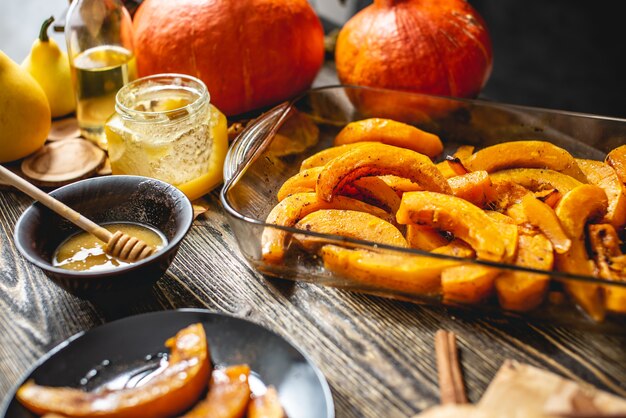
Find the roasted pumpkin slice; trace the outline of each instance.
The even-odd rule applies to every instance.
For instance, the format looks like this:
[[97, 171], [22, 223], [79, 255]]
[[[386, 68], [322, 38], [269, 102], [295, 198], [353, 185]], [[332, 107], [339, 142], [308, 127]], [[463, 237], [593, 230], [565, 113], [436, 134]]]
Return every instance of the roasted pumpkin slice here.
[[586, 184], [586, 178], [569, 152], [548, 142], [542, 141], [512, 141], [491, 146], [478, 151], [463, 161], [465, 167], [471, 171], [485, 170], [490, 173], [509, 168], [548, 168], [569, 175]]
[[458, 197], [433, 192], [421, 191], [404, 193], [396, 218], [399, 224], [413, 224], [429, 226], [436, 229], [450, 232], [470, 245], [476, 252], [478, 258], [494, 261], [512, 261], [515, 254], [517, 243], [517, 226], [495, 222], [478, 207]]
[[282, 201], [285, 198], [293, 194], [307, 192], [314, 192], [315, 190], [317, 179], [323, 167], [314, 167], [314, 168], [303, 170], [286, 180], [277, 193], [277, 197], [278, 201]]
[[447, 267], [460, 264], [454, 260], [436, 259], [432, 257], [386, 252], [377, 252], [361, 249], [349, 249], [333, 245], [327, 245], [322, 248], [321, 253], [326, 269], [342, 277], [350, 279], [352, 284], [377, 290], [394, 290], [410, 294], [421, 295], [438, 294], [440, 290], [440, 272]]
[[248, 407], [247, 418], [286, 418], [285, 412], [281, 405], [277, 391], [273, 386], [269, 386], [264, 394], [253, 398], [250, 402]]
[[352, 144], [349, 144], [331, 147], [318, 152], [304, 160], [301, 164], [300, 171], [312, 168], [317, 167], [323, 166], [335, 158], [355, 148], [357, 148], [363, 145], [363, 143], [356, 143]]
[[428, 156], [432, 158], [440, 154], [443, 150], [443, 145], [438, 136], [422, 130], [410, 125], [389, 119], [379, 118], [371, 118], [352, 122], [345, 126], [338, 134], [335, 139], [334, 144], [339, 145], [361, 142], [378, 142], [412, 150]]
[[[315, 211], [323, 209], [342, 209], [366, 212], [374, 215], [389, 222], [394, 222], [393, 216], [379, 208], [349, 197], [338, 196], [330, 203], [318, 199], [316, 193], [298, 193], [285, 198], [274, 207], [266, 219], [266, 223], [292, 227], [302, 218]], [[261, 240], [263, 260], [269, 263], [280, 263], [284, 257], [285, 247], [285, 242], [288, 232], [279, 229], [269, 227], [264, 229]]]
[[[301, 219], [295, 226], [299, 229], [332, 235], [336, 235], [383, 244], [401, 247], [409, 247], [401, 232], [392, 224], [368, 213], [349, 210], [327, 209], [323, 209], [311, 213]], [[298, 235], [294, 237], [305, 247], [309, 244], [314, 244], [319, 242], [321, 238], [313, 237], [308, 237], [304, 235]]]
[[482, 207], [493, 200], [495, 192], [490, 176], [486, 171], [477, 171], [449, 178], [448, 183], [452, 190], [454, 196], [464, 199], [477, 206]]
[[[611, 224], [599, 224], [595, 225], [589, 225], [588, 230], [590, 244], [598, 270], [599, 277], [609, 280], [626, 282], [626, 263], [620, 263], [621, 260], [626, 261], [626, 258], [621, 251], [619, 238], [615, 229]], [[622, 313], [626, 313], [626, 287], [604, 285], [606, 306], [609, 311]]]
[[[550, 279], [549, 275], [520, 271], [505, 271], [496, 278], [495, 286], [500, 304], [504, 309], [516, 311], [528, 311], [537, 307], [544, 299], [547, 292]], [[548, 271], [553, 268], [554, 258], [554, 252], [550, 240], [542, 234], [530, 235], [519, 235], [518, 251], [515, 261], [516, 265], [529, 268]]]
[[339, 192], [345, 184], [349, 184], [362, 177], [385, 175], [389, 174], [406, 178], [418, 184], [426, 190], [430, 190], [442, 193], [451, 193], [451, 189], [446, 180], [428, 157], [411, 150], [396, 147], [379, 143], [363, 143], [361, 146], [335, 158], [325, 165], [318, 178], [316, 191], [320, 199], [330, 202]]
[[377, 177], [386, 183], [386, 184], [394, 190], [399, 197], [401, 197], [403, 193], [410, 191], [416, 191], [425, 190], [420, 185], [408, 179], [392, 175], [384, 175]]
[[182, 418], [240, 418], [244, 417], [247, 411], [247, 407], [250, 400], [251, 392], [248, 381], [250, 370], [249, 365], [238, 365], [228, 367], [224, 369], [216, 369], [213, 371], [209, 385], [209, 390], [205, 399], [196, 404], [193, 409], [186, 413]]
[[541, 230], [551, 242], [556, 252], [562, 254], [568, 251], [572, 244], [571, 240], [566, 233], [561, 225], [560, 221], [553, 209], [530, 193], [521, 198], [520, 202], [512, 205], [507, 209], [507, 214], [516, 221], [517, 225], [527, 222]]
[[622, 183], [626, 183], [626, 145], [623, 145], [616, 148], [609, 152], [605, 160], [605, 162], [613, 168], [616, 172]]
[[473, 154], [475, 147], [470, 145], [462, 145], [457, 148], [457, 151], [453, 154], [453, 158], [458, 159], [461, 161], [463, 161], [468, 158]]
[[428, 226], [409, 224], [406, 230], [406, 240], [411, 248], [427, 251], [431, 251], [437, 248], [447, 245], [449, 241], [440, 234], [438, 230]]
[[509, 224], [515, 224], [515, 223], [514, 219], [509, 216], [499, 212], [491, 210], [486, 210], [483, 212], [493, 220], [497, 222]]
[[436, 164], [437, 168], [445, 178], [449, 179], [449, 178], [461, 175], [468, 173], [467, 172], [458, 159], [446, 159], [445, 160]]
[[382, 207], [392, 213], [397, 212], [400, 204], [400, 198], [394, 190], [383, 179], [376, 177], [364, 177], [357, 180], [352, 184], [363, 197], [367, 201]]
[[442, 271], [441, 278], [442, 293], [445, 301], [451, 301], [465, 303], [477, 303], [489, 297], [493, 292], [495, 279], [500, 273], [499, 269], [473, 264], [467, 264], [447, 268]]
[[[597, 186], [591, 185], [582, 185], [565, 194], [557, 206], [555, 211], [566, 233], [572, 242], [570, 249], [562, 254], [556, 253], [556, 266], [558, 270], [571, 273], [589, 276], [594, 276], [595, 268], [593, 261], [589, 259], [585, 245], [585, 224], [592, 219], [601, 218], [605, 215], [608, 203], [604, 190]], [[565, 282], [565, 288], [590, 317], [597, 321], [601, 321], [605, 315], [605, 309], [599, 285], [572, 281]]]
[[555, 189], [564, 194], [576, 187], [580, 186], [582, 183], [573, 177], [554, 170], [537, 168], [512, 168], [491, 173], [491, 178], [493, 182], [504, 181], [509, 181], [520, 185], [529, 190], [534, 192], [549, 189]]
[[606, 193], [608, 200], [608, 205], [606, 217], [606, 221], [619, 228], [626, 223], [626, 188], [614, 169], [610, 166], [600, 161], [581, 159], [577, 159], [577, 163], [588, 179], [589, 183], [601, 187]]
[[474, 250], [468, 244], [461, 240], [457, 238], [455, 238], [447, 244], [443, 246], [436, 248], [430, 252], [437, 254], [448, 255], [461, 258], [474, 258], [476, 254]]
[[138, 387], [119, 390], [104, 390], [88, 392], [73, 388], [40, 386], [31, 381], [26, 382], [17, 392], [17, 398], [26, 408], [39, 415], [50, 413], [58, 414], [68, 417], [147, 418], [169, 417], [180, 413], [191, 406], [201, 395], [206, 386], [211, 369], [210, 358], [203, 326], [199, 324], [194, 324], [178, 332], [175, 337], [169, 339], [165, 344], [171, 351], [168, 366], [144, 385]]

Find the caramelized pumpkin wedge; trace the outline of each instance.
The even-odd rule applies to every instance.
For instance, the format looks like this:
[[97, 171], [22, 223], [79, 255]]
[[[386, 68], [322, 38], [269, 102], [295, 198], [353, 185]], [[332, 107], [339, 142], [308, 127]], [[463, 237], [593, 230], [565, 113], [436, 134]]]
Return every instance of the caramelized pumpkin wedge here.
[[562, 226], [559, 219], [553, 209], [530, 193], [521, 198], [520, 202], [512, 205], [507, 209], [507, 214], [519, 224], [527, 222], [541, 230], [551, 242], [556, 252], [562, 254], [568, 251], [572, 243]]
[[468, 264], [443, 269], [441, 276], [441, 282], [443, 297], [445, 301], [451, 301], [465, 303], [477, 303], [487, 298], [493, 293], [494, 281], [500, 272], [499, 269], [478, 265]]
[[428, 226], [409, 224], [406, 230], [406, 240], [411, 248], [427, 251], [431, 251], [437, 248], [447, 245], [449, 241], [440, 234], [438, 230]]
[[493, 200], [495, 192], [490, 176], [486, 171], [476, 171], [469, 173], [449, 178], [448, 179], [448, 183], [452, 190], [454, 196], [464, 199], [477, 206], [482, 207], [489, 202]]
[[491, 146], [478, 151], [463, 161], [465, 167], [471, 171], [485, 170], [490, 173], [509, 168], [542, 168], [551, 169], [568, 175], [586, 184], [587, 180], [570, 153], [563, 149], [545, 141], [512, 141]]
[[349, 249], [333, 245], [327, 245], [322, 248], [321, 253], [325, 268], [333, 273], [351, 280], [350, 284], [370, 288], [374, 290], [396, 290], [407, 294], [422, 295], [438, 294], [440, 290], [440, 272], [447, 267], [458, 265], [459, 261], [432, 258], [433, 257], [385, 252], [377, 252], [361, 249]]
[[199, 324], [194, 324], [178, 332], [175, 337], [169, 339], [165, 344], [171, 351], [167, 367], [145, 384], [138, 387], [119, 390], [106, 390], [87, 392], [75, 388], [39, 386], [30, 380], [19, 388], [16, 395], [21, 404], [36, 414], [54, 413], [69, 417], [149, 418], [169, 417], [180, 413], [191, 406], [198, 399], [205, 388], [211, 371], [210, 358], [203, 326]]
[[332, 160], [324, 166], [324, 170], [319, 174], [316, 191], [320, 199], [330, 202], [344, 186], [362, 177], [384, 175], [390, 174], [406, 178], [418, 184], [427, 190], [443, 193], [451, 193], [451, 189], [446, 180], [428, 157], [413, 151], [379, 143], [366, 143]]
[[462, 145], [457, 148], [457, 151], [453, 154], [453, 158], [458, 159], [461, 161], [463, 161], [468, 158], [473, 154], [475, 147], [471, 145]]
[[248, 407], [247, 418], [286, 418], [285, 412], [281, 405], [277, 391], [273, 386], [269, 386], [264, 394], [253, 398], [250, 402]]
[[618, 228], [626, 224], [626, 188], [612, 167], [600, 161], [581, 159], [577, 159], [577, 163], [588, 179], [589, 183], [601, 187], [606, 193], [608, 200], [608, 204], [606, 217], [606, 221]]
[[277, 193], [277, 197], [278, 201], [282, 201], [285, 198], [293, 194], [307, 192], [314, 192], [319, 174], [322, 171], [323, 167], [314, 167], [314, 168], [303, 170], [286, 180]]
[[495, 222], [478, 207], [458, 197], [433, 192], [421, 191], [405, 193], [396, 216], [398, 223], [424, 225], [453, 233], [455, 237], [459, 238], [468, 243], [476, 251], [478, 258], [493, 261], [512, 261], [517, 247], [517, 226]]
[[378, 142], [412, 150], [428, 156], [432, 158], [440, 154], [443, 150], [443, 145], [438, 136], [410, 125], [389, 119], [379, 118], [370, 118], [349, 123], [339, 132], [335, 139], [334, 144], [339, 145], [361, 142]]
[[583, 183], [571, 176], [554, 170], [537, 168], [512, 168], [491, 173], [491, 178], [493, 182], [502, 181], [509, 181], [520, 185], [532, 192], [549, 189], [555, 189], [564, 194]]
[[205, 399], [196, 404], [193, 409], [187, 412], [182, 418], [241, 418], [245, 416], [250, 398], [251, 392], [248, 381], [250, 370], [249, 365], [236, 365], [221, 369], [215, 369], [212, 374], [207, 395]]
[[382, 207], [392, 213], [397, 212], [401, 201], [395, 190], [388, 185], [385, 181], [378, 177], [364, 177], [359, 179], [352, 184], [363, 197], [367, 201]]
[[[338, 196], [330, 203], [318, 199], [316, 193], [298, 193], [285, 198], [274, 207], [266, 219], [265, 223], [292, 227], [302, 218], [311, 213], [323, 209], [342, 209], [366, 212], [374, 215], [389, 222], [394, 222], [393, 216], [381, 209], [358, 200], [342, 196]], [[284, 257], [285, 247], [285, 243], [288, 233], [280, 229], [267, 227], [263, 231], [261, 240], [263, 260], [269, 263], [280, 263]]]
[[[598, 224], [588, 226], [589, 240], [597, 267], [599, 276], [604, 279], [616, 281], [626, 282], [626, 263], [619, 263], [622, 259], [626, 262], [626, 258], [621, 251], [619, 238], [615, 229], [611, 224]], [[621, 313], [626, 313], [626, 287], [618, 286], [604, 285], [606, 310]]]
[[[505, 309], [515, 311], [528, 311], [537, 307], [544, 299], [547, 292], [550, 279], [549, 275], [520, 271], [505, 271], [496, 278], [495, 285], [500, 305]], [[549, 239], [541, 233], [533, 236], [519, 235], [518, 252], [515, 261], [515, 265], [540, 270], [552, 270], [554, 261], [554, 254], [552, 245]]]
[[437, 168], [445, 178], [449, 179], [449, 178], [461, 175], [468, 173], [467, 172], [462, 165], [459, 160], [451, 159], [446, 158], [445, 160], [436, 164]]
[[[582, 185], [565, 194], [557, 206], [555, 211], [566, 233], [572, 242], [570, 249], [562, 254], [556, 254], [556, 266], [561, 271], [594, 277], [595, 267], [593, 261], [589, 259], [585, 245], [585, 226], [589, 220], [600, 218], [605, 215], [608, 203], [604, 190], [597, 186], [591, 185]], [[601, 321], [605, 315], [605, 308], [599, 285], [572, 281], [565, 282], [565, 288], [590, 317], [597, 321]]]
[[609, 152], [605, 160], [605, 162], [615, 170], [618, 176], [622, 182], [626, 184], [626, 144], [616, 148]]
[[337, 157], [351, 150], [359, 147], [363, 145], [363, 143], [354, 143], [331, 147], [323, 150], [316, 153], [304, 160], [301, 164], [300, 171], [316, 167], [320, 167], [325, 165], [332, 160]]
[[420, 185], [408, 179], [392, 175], [383, 175], [377, 177], [386, 183], [386, 184], [394, 190], [400, 198], [404, 192], [415, 191], [425, 190]]
[[[313, 212], [302, 218], [295, 226], [299, 229], [332, 235], [336, 235], [383, 244], [406, 248], [408, 246], [407, 242], [400, 231], [394, 225], [368, 213], [349, 210], [327, 209]], [[304, 235], [294, 236], [302, 245], [306, 247], [308, 243], [313, 244], [319, 242], [322, 238], [312, 237], [308, 237]]]

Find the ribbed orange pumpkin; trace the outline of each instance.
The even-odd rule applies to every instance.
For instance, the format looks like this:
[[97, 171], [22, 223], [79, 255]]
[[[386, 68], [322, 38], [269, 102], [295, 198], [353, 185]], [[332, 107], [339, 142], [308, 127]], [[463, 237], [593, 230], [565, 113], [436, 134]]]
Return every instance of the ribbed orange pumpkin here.
[[458, 97], [475, 97], [487, 81], [492, 67], [492, 50], [490, 38], [484, 21], [465, 0], [374, 0], [374, 4], [359, 12], [345, 24], [339, 35], [336, 46], [336, 64], [338, 75], [342, 83]]
[[234, 115], [276, 103], [291, 97], [310, 86], [323, 62], [324, 54], [324, 34], [320, 21], [306, 0], [144, 0], [134, 17], [135, 48], [139, 74], [143, 76], [159, 73], [174, 72], [196, 76], [205, 82], [211, 95], [211, 102], [228, 115]]

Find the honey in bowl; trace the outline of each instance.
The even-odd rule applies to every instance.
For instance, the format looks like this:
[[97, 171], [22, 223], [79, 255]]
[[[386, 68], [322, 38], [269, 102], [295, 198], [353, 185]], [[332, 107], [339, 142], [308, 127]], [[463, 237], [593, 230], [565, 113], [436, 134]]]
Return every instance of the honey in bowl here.
[[[102, 271], [132, 264], [129, 262], [123, 261], [106, 253], [105, 248], [105, 243], [94, 236], [86, 232], [79, 232], [65, 240], [57, 249], [54, 254], [52, 261], [53, 266], [70, 270], [83, 271]], [[112, 232], [120, 231], [130, 236], [135, 237], [153, 247], [157, 251], [164, 247], [167, 243], [165, 236], [159, 231], [153, 228], [147, 226], [134, 223], [110, 223], [101, 226]]]

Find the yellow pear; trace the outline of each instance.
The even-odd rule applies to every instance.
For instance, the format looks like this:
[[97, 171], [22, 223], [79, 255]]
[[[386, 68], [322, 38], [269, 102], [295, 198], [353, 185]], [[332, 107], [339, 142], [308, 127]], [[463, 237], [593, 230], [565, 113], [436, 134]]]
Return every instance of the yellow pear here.
[[0, 163], [11, 161], [24, 157], [40, 148], [44, 143], [49, 132], [51, 123], [51, 117], [50, 108], [45, 93], [36, 81], [16, 63], [11, 60], [7, 55], [0, 51]]
[[54, 19], [53, 16], [44, 22], [40, 31], [39, 38], [34, 42], [30, 53], [22, 63], [22, 67], [31, 74], [44, 90], [49, 102], [52, 117], [58, 117], [66, 115], [74, 111], [76, 107], [75, 102], [75, 97], [73, 89], [68, 57], [59, 47], [53, 39], [49, 38], [47, 32]]

